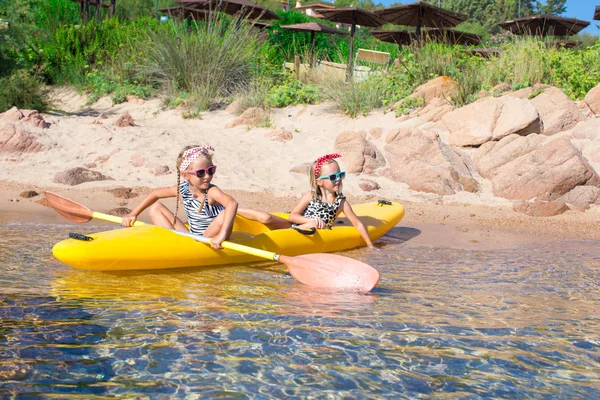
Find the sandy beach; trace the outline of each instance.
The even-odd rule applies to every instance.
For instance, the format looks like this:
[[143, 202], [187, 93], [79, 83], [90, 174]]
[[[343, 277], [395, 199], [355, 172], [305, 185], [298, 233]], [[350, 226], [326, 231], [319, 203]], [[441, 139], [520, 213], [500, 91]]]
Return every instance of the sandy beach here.
[[[292, 107], [272, 110], [270, 116], [271, 126], [267, 128], [249, 127], [243, 124], [232, 128], [225, 127], [238, 117], [226, 110], [205, 113], [201, 119], [184, 119], [179, 110], [162, 110], [160, 99], [129, 102], [113, 106], [109, 99], [103, 99], [91, 106], [85, 106], [85, 97], [68, 90], [58, 90], [55, 94], [55, 105], [61, 112], [43, 114], [50, 127], [46, 130], [22, 125], [34, 134], [44, 150], [35, 152], [3, 153], [0, 163], [3, 172], [0, 184], [0, 221], [61, 221], [52, 211], [38, 203], [44, 190], [50, 190], [79, 202], [96, 211], [107, 212], [116, 208], [133, 208], [152, 188], [175, 184], [174, 162], [178, 152], [184, 145], [210, 143], [216, 148], [215, 161], [219, 168], [214, 182], [236, 198], [241, 206], [273, 211], [289, 211], [308, 187], [308, 180], [301, 167], [323, 153], [333, 151], [336, 138], [343, 131], [381, 131], [380, 137], [369, 136], [374, 144], [383, 146], [386, 134], [401, 122], [391, 113], [378, 112], [366, 117], [351, 119], [335, 111], [330, 104]], [[542, 218], [532, 217], [513, 211], [513, 202], [494, 195], [490, 186], [483, 180], [479, 191], [475, 193], [463, 191], [447, 196], [410, 190], [407, 184], [394, 181], [384, 174], [364, 174], [350, 174], [344, 183], [344, 191], [352, 204], [384, 198], [397, 201], [406, 207], [406, 216], [391, 234], [404, 239], [411, 245], [444, 246], [474, 249], [493, 249], [540, 241], [579, 239], [600, 240], [600, 206], [593, 205], [585, 212], [570, 210], [560, 215]], [[112, 179], [84, 183], [73, 186], [55, 183], [55, 176], [64, 170], [76, 167], [87, 167]], [[115, 119], [127, 111], [133, 118], [135, 126], [119, 127], [112, 125]], [[127, 199], [118, 197], [107, 191], [115, 188], [129, 188], [138, 196]], [[376, 182], [381, 188], [367, 193], [358, 185], [363, 177]], [[278, 129], [290, 132], [293, 138], [282, 142], [273, 140], [272, 133]], [[19, 195], [26, 191], [35, 191], [41, 195], [26, 199]]]

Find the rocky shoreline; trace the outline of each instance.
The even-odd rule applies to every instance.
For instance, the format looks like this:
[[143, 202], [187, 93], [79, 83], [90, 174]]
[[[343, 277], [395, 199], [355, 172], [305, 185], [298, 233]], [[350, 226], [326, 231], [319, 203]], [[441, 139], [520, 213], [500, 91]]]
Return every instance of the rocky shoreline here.
[[[510, 207], [516, 212], [538, 217], [558, 215], [570, 210], [595, 215], [600, 203], [600, 84], [590, 91], [583, 101], [573, 102], [558, 88], [542, 86], [512, 91], [500, 86], [481, 94], [479, 100], [460, 108], [454, 108], [450, 101], [458, 89], [448, 77], [439, 77], [421, 86], [410, 96], [423, 98], [423, 105], [406, 115], [397, 116], [392, 112], [376, 112], [366, 117], [352, 119], [338, 113], [328, 104], [270, 110], [250, 109], [236, 116], [234, 103], [226, 110], [208, 112], [199, 120], [184, 119], [178, 110], [162, 110], [160, 99], [147, 101], [131, 98], [125, 103], [113, 106], [107, 98], [85, 107], [85, 97], [64, 89], [55, 91], [54, 101], [61, 113], [41, 114], [34, 110], [11, 109], [0, 115], [0, 165], [5, 172], [2, 180], [36, 187], [77, 188], [83, 192], [95, 189], [168, 186], [176, 183], [172, 165], [180, 148], [189, 143], [211, 143], [217, 148], [218, 184], [226, 189], [295, 198], [308, 189], [306, 174], [310, 160], [322, 153], [333, 151], [341, 153], [343, 166], [350, 173], [343, 191], [355, 197], [383, 197], [401, 201]], [[267, 119], [270, 124], [257, 126], [257, 122]], [[14, 198], [4, 198], [2, 209]]]

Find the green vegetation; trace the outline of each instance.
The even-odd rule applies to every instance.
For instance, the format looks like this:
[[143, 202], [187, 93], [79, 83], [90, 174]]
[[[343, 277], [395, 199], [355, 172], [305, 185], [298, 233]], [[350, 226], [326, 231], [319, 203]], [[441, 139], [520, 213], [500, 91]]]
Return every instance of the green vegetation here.
[[397, 106], [395, 112], [396, 116], [406, 115], [419, 108], [425, 106], [425, 100], [420, 97], [407, 97]]
[[[497, 33], [493, 23], [516, 15], [516, 0], [444, 0], [444, 8], [468, 13], [472, 18], [458, 28], [484, 37], [485, 46], [499, 47], [502, 51], [498, 56], [487, 59], [471, 54], [467, 48], [433, 43], [402, 48], [378, 41], [364, 28], [358, 30], [355, 47], [389, 52], [393, 63], [365, 77], [360, 77], [349, 83], [324, 78], [313, 73], [300, 79], [282, 66], [293, 61], [294, 55], [300, 55], [302, 63], [308, 63], [310, 34], [294, 33], [281, 29], [282, 25], [305, 22], [312, 19], [297, 12], [278, 11], [281, 16], [268, 31], [260, 32], [245, 21], [239, 21], [224, 15], [205, 21], [188, 23], [171, 20], [162, 23], [154, 17], [155, 0], [121, 1], [115, 17], [110, 20], [105, 9], [99, 10], [98, 20], [82, 21], [77, 4], [70, 0], [0, 0], [0, 112], [13, 106], [43, 109], [48, 107], [44, 87], [48, 85], [70, 86], [87, 94], [90, 104], [103, 96], [110, 96], [114, 103], [125, 101], [128, 95], [144, 98], [160, 94], [164, 96], [164, 107], [182, 107], [186, 116], [197, 117], [202, 111], [217, 108], [238, 98], [240, 112], [250, 107], [281, 107], [298, 104], [313, 104], [325, 100], [333, 101], [342, 111], [353, 117], [368, 114], [371, 110], [390, 105], [404, 99], [419, 85], [439, 76], [449, 76], [457, 83], [458, 91], [450, 100], [458, 107], [477, 99], [479, 93], [503, 82], [516, 89], [542, 83], [559, 86], [573, 99], [580, 99], [600, 81], [600, 44], [596, 37], [586, 36], [584, 45], [576, 49], [549, 47], [539, 38], [523, 38]], [[345, 63], [348, 58], [348, 37], [317, 35], [313, 59]], [[538, 2], [522, 0], [521, 15], [527, 15], [547, 7], [549, 12], [558, 13], [564, 8], [564, 0], [546, 1], [543, 5]], [[421, 105], [405, 100], [396, 112], [407, 113]], [[273, 0], [258, 1], [276, 10], [279, 3]], [[172, 6], [172, 0], [160, 0], [159, 7]], [[367, 9], [375, 3], [362, 2]], [[335, 2], [342, 7], [343, 0]]]

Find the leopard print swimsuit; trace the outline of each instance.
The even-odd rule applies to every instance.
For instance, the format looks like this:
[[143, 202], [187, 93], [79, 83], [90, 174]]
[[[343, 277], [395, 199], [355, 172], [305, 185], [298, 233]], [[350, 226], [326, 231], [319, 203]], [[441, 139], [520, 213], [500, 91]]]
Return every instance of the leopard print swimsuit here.
[[321, 199], [317, 198], [311, 200], [306, 209], [302, 212], [302, 216], [315, 219], [320, 217], [324, 222], [327, 228], [331, 228], [337, 216], [341, 203], [346, 197], [340, 193], [332, 203], [323, 202]]

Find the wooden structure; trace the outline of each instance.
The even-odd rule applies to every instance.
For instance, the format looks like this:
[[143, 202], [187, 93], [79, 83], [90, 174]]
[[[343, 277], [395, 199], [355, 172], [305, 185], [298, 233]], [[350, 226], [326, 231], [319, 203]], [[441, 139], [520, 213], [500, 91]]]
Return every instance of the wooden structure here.
[[99, 17], [99, 12], [100, 8], [109, 8], [109, 15], [111, 18], [114, 17], [116, 10], [116, 0], [72, 0], [73, 2], [77, 2], [80, 6], [80, 11], [82, 20], [87, 21], [91, 18], [90, 6], [95, 8], [94, 15], [95, 20], [97, 21]]
[[335, 22], [351, 24], [349, 50], [349, 58], [347, 66], [347, 79], [350, 80], [353, 74], [354, 39], [356, 26], [381, 27], [387, 22], [374, 13], [360, 8], [341, 8], [326, 10], [324, 9], [319, 11], [325, 19]]

